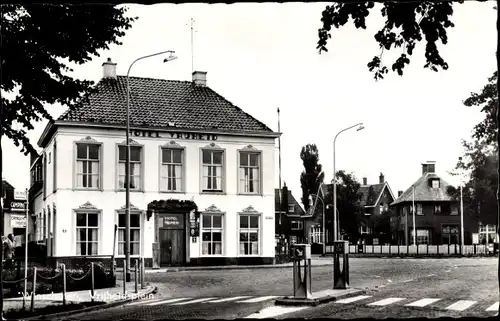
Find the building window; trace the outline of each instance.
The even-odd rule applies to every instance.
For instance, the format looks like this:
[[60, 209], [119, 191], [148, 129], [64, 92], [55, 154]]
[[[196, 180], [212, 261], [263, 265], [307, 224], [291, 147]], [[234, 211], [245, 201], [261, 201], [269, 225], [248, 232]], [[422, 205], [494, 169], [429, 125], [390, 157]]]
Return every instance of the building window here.
[[370, 232], [370, 228], [366, 226], [362, 225], [360, 227], [360, 234], [369, 234]]
[[239, 177], [240, 184], [239, 185], [239, 189], [240, 193], [258, 194], [260, 191], [260, 153], [250, 152], [240, 152]]
[[[140, 225], [141, 217], [141, 213], [130, 213], [130, 255], [140, 256], [140, 252], [141, 224]], [[125, 242], [126, 220], [126, 213], [118, 213], [118, 255], [125, 255]]]
[[404, 218], [408, 213], [408, 209], [405, 205], [402, 209], [402, 214]]
[[441, 205], [434, 205], [434, 213], [438, 214], [441, 213]]
[[222, 238], [223, 230], [222, 215], [218, 214], [202, 214], [202, 255], [222, 255]]
[[296, 244], [297, 242], [297, 236], [290, 236], [290, 244]]
[[294, 213], [295, 211], [295, 205], [293, 204], [289, 204], [288, 207], [288, 212], [290, 213]]
[[459, 244], [459, 226], [457, 225], [443, 225], [442, 228], [442, 232], [443, 244]]
[[98, 255], [98, 243], [99, 239], [98, 235], [99, 229], [99, 213], [77, 213], [76, 228], [76, 255], [80, 255], [84, 256], [89, 255]]
[[303, 228], [303, 222], [301, 221], [291, 221], [291, 230], [302, 230]]
[[[130, 189], [135, 190], [140, 190], [142, 181], [141, 179], [142, 167], [142, 146], [130, 146], [130, 176], [129, 183]], [[125, 180], [126, 151], [126, 146], [119, 146], [119, 189], [126, 189]]]
[[76, 164], [76, 188], [94, 189], [98, 189], [100, 182], [100, 145], [94, 144], [82, 144], [78, 143], [76, 149], [77, 147]]
[[417, 211], [417, 215], [423, 215], [423, 207], [421, 203], [418, 203], [416, 206]]
[[313, 226], [310, 228], [310, 232], [309, 234], [311, 243], [322, 243], [322, 231], [320, 226]]
[[223, 151], [202, 150], [202, 169], [203, 173], [202, 192], [223, 192], [222, 184], [224, 167], [223, 160]]
[[437, 189], [441, 188], [440, 187], [440, 183], [439, 180], [432, 180], [432, 188]]
[[[417, 234], [416, 238], [417, 244], [429, 244], [429, 230], [423, 229], [418, 229], [416, 230]], [[412, 228], [411, 233], [411, 237], [413, 241], [413, 239], [414, 233]]]
[[380, 204], [379, 207], [380, 214], [382, 214], [384, 212], [384, 208], [383, 204]]
[[182, 183], [183, 153], [183, 149], [174, 149], [162, 148], [161, 178], [161, 191], [169, 191], [178, 192], [182, 191]]
[[450, 215], [458, 215], [458, 206], [454, 205], [451, 205], [451, 211]]
[[259, 236], [260, 232], [259, 225], [259, 215], [239, 215], [240, 222], [239, 239], [239, 255], [259, 255]]

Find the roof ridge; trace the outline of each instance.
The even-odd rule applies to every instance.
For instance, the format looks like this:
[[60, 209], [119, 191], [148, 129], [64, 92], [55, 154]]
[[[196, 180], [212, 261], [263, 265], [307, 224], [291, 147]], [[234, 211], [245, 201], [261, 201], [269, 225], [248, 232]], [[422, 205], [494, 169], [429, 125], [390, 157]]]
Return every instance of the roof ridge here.
[[[138, 79], [151, 80], [155, 80], [169, 82], [190, 83], [192, 83], [192, 81], [186, 80], [167, 79], [161, 78], [145, 77], [133, 76], [129, 76], [128, 78], [131, 79]], [[116, 76], [122, 78], [126, 78], [128, 77], [125, 75], [118, 75]], [[103, 79], [100, 80], [104, 80], [104, 77]]]

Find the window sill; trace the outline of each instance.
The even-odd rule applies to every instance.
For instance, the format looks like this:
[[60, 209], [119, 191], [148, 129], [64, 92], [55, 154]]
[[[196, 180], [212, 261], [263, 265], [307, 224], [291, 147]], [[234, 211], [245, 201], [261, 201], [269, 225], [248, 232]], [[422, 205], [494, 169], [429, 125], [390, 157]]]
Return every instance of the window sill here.
[[73, 191], [96, 191], [101, 192], [104, 190], [101, 188], [73, 188]]
[[186, 192], [184, 191], [168, 191], [160, 190], [157, 192], [164, 194], [186, 194]]
[[[130, 192], [142, 193], [146, 192], [144, 190], [140, 189], [130, 189]], [[126, 189], [118, 189], [116, 190], [114, 191], [116, 192], [126, 192]]]
[[239, 254], [238, 257], [262, 257], [262, 255], [260, 254], [253, 254], [247, 255], [243, 254]]
[[240, 192], [236, 195], [241, 196], [263, 196], [263, 194], [261, 193], [248, 193]]
[[202, 191], [201, 190], [200, 195], [226, 195], [226, 192], [214, 191], [215, 192], [207, 191]]
[[227, 256], [220, 254], [212, 254], [214, 255], [206, 254], [202, 254], [201, 253], [200, 258], [208, 258], [215, 257], [220, 258], [224, 258]]

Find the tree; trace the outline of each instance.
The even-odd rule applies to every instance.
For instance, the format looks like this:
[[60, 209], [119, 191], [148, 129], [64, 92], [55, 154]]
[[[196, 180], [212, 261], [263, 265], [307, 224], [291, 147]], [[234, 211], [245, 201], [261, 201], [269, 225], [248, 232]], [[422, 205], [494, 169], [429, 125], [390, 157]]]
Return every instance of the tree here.
[[[437, 47], [438, 40], [443, 44], [447, 44], [447, 29], [455, 25], [450, 19], [453, 14], [453, 3], [463, 3], [463, 1], [451, 2], [411, 1], [405, 2], [400, 1], [396, 2], [382, 2], [381, 14], [385, 19], [384, 27], [375, 34], [375, 39], [378, 43], [381, 50], [379, 55], [374, 57], [367, 65], [370, 71], [374, 73], [375, 80], [383, 79], [389, 70], [382, 62], [383, 51], [397, 48], [402, 51], [401, 55], [392, 65], [392, 71], [397, 71], [398, 75], [403, 75], [403, 70], [410, 62], [410, 58], [417, 43], [425, 41], [425, 54], [426, 62], [424, 67], [435, 71], [448, 69], [448, 64], [441, 56]], [[331, 36], [330, 32], [332, 27], [338, 28], [345, 25], [351, 17], [356, 28], [366, 29], [366, 18], [374, 7], [374, 1], [362, 3], [354, 2], [336, 3], [326, 7], [322, 14], [321, 20], [324, 25], [318, 31], [318, 39], [317, 47], [320, 53], [327, 50], [326, 45]], [[495, 115], [497, 132], [495, 136], [497, 145], [500, 145], [500, 136], [498, 132], [498, 125], [500, 121], [500, 110], [498, 107]], [[493, 38], [492, 41], [497, 41], [497, 70], [500, 69], [500, 42]], [[500, 209], [500, 184], [496, 188], [497, 209]], [[495, 9], [497, 13], [497, 30], [500, 30], [500, 13], [497, 9], [500, 0], [498, 0]], [[500, 235], [500, 211], [497, 211], [497, 230]], [[500, 291], [500, 252], [498, 262], [498, 285]], [[500, 92], [500, 84], [497, 77], [497, 92]], [[496, 174], [500, 176], [500, 163]], [[423, 33], [425, 40], [422, 37]]]
[[319, 153], [317, 148], [315, 144], [308, 144], [301, 148], [300, 156], [302, 160], [303, 164], [305, 170], [301, 173], [300, 178], [302, 192], [302, 196], [301, 200], [307, 213], [309, 209], [309, 196], [312, 194], [317, 194], [319, 187], [323, 181], [324, 177], [324, 173], [322, 173], [322, 166], [319, 162]]
[[[347, 173], [341, 170], [336, 172], [337, 184], [337, 206], [339, 225], [340, 231], [344, 231], [349, 237], [355, 237], [358, 233], [359, 224], [361, 220], [362, 209], [360, 205], [361, 194], [359, 192], [360, 184], [352, 173]], [[326, 216], [327, 228], [333, 230], [333, 208], [330, 206]], [[329, 189], [328, 194], [325, 198], [325, 204], [333, 204], [333, 185], [329, 185]]]
[[[121, 44], [118, 40], [137, 18], [125, 17], [127, 9], [109, 4], [86, 5], [60, 4], [1, 4], [0, 9], [2, 19], [0, 37], [1, 76], [0, 141], [5, 136], [25, 153], [36, 152], [27, 136], [27, 130], [32, 130], [34, 123], [44, 119], [53, 121], [45, 106], [57, 103], [71, 108], [83, 97], [89, 94], [93, 85], [91, 81], [75, 79], [67, 74], [72, 71], [67, 62], [81, 65], [91, 60], [91, 56], [99, 56], [99, 51], [109, 49], [109, 44]], [[3, 308], [3, 290], [0, 284], [0, 307]], [[0, 159], [3, 151], [0, 144]], [[3, 225], [3, 211], [0, 219]], [[0, 175], [3, 170], [0, 164]], [[0, 263], [0, 278], [2, 267]]]

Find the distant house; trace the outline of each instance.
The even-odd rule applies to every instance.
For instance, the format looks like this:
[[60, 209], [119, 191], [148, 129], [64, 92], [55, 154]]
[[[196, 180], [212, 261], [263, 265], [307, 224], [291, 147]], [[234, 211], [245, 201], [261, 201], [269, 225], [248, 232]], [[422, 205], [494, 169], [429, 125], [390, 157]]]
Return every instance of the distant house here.
[[385, 180], [383, 173], [379, 173], [379, 184], [368, 184], [367, 178], [363, 178], [363, 183], [360, 187], [358, 192], [361, 194], [360, 205], [363, 209], [364, 216], [359, 225], [359, 232], [361, 235], [361, 239], [376, 243], [390, 240], [390, 226], [387, 226], [387, 229], [381, 228], [377, 228], [377, 223], [380, 222], [380, 215], [388, 214], [390, 204], [394, 202], [395, 198], [389, 185]]
[[305, 243], [304, 221], [302, 218], [305, 214], [303, 209], [294, 197], [291, 190], [288, 189], [285, 183], [282, 189], [281, 210], [280, 209], [280, 193], [279, 189], [275, 189], [275, 233], [278, 239], [279, 235], [281, 235], [285, 238], [287, 244], [301, 243]]
[[[391, 208], [394, 209], [394, 216], [391, 223], [391, 231], [398, 244], [413, 244], [413, 203], [415, 203], [416, 240], [417, 244], [460, 244], [460, 224], [459, 201], [453, 199], [448, 195], [446, 191], [449, 184], [435, 173], [435, 162], [427, 162], [422, 165], [422, 176], [405, 191], [398, 192], [398, 198], [391, 204]], [[464, 238], [465, 244], [471, 244], [471, 231], [477, 231], [477, 223], [468, 216], [464, 216]]]

